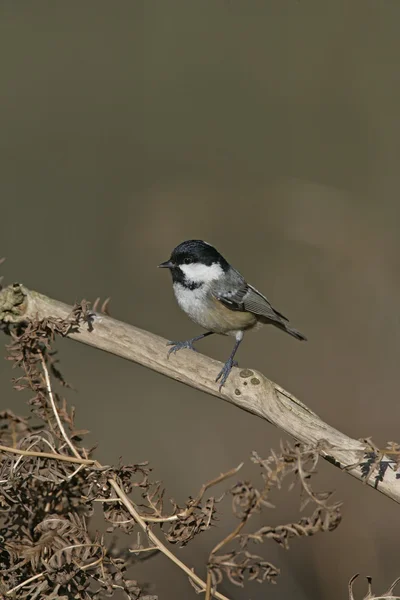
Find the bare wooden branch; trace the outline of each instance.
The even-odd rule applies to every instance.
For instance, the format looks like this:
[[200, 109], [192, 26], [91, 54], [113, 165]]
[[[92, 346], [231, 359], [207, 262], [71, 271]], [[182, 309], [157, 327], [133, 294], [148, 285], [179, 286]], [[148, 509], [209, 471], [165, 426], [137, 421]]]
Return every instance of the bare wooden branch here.
[[[128, 324], [118, 321], [103, 314], [93, 313], [92, 325], [83, 324], [68, 333], [68, 337], [142, 365], [178, 381], [224, 400], [269, 422], [302, 443], [316, 445], [321, 455], [337, 467], [378, 490], [395, 501], [400, 503], [400, 480], [396, 478], [396, 472], [391, 467], [389, 458], [383, 477], [376, 474], [366, 480], [363, 475], [362, 464], [367, 446], [363, 443], [347, 436], [327, 424], [295, 397], [257, 371], [237, 368], [233, 370], [221, 393], [215, 379], [221, 364], [199, 353], [182, 351], [168, 359], [165, 339]], [[14, 284], [0, 291], [0, 323], [16, 323], [32, 319], [69, 319], [73, 307], [28, 289], [20, 284]]]

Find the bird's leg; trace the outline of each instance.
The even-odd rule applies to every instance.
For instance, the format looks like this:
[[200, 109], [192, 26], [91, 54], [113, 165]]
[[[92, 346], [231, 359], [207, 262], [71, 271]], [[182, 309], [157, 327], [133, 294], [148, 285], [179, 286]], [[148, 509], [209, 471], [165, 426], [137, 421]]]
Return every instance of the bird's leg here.
[[217, 383], [220, 379], [219, 392], [221, 389], [225, 383], [233, 367], [238, 365], [234, 358], [236, 353], [242, 340], [244, 335], [242, 331], [239, 331], [236, 335], [236, 341], [232, 352], [230, 356], [226, 362], [224, 366], [216, 378]]
[[171, 353], [175, 353], [180, 350], [185, 348], [190, 349], [196, 351], [193, 345], [193, 343], [206, 337], [214, 333], [215, 332], [209, 331], [186, 341], [179, 341], [181, 342], [174, 341], [170, 341], [166, 344], [171, 347], [168, 352], [168, 358]]

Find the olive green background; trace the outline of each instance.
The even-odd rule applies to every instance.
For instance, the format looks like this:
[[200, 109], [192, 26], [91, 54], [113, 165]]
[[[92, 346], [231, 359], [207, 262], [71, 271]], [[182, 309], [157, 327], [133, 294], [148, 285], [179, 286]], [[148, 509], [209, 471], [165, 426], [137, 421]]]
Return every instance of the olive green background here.
[[[155, 268], [183, 239], [200, 238], [212, 243], [310, 339], [305, 345], [270, 328], [246, 337], [239, 354], [240, 365], [256, 368], [300, 397], [327, 422], [355, 438], [371, 435], [378, 444], [400, 439], [399, 364], [399, 276], [400, 2], [396, 0], [246, 0], [160, 1], [138, 0], [41, 2], [3, 1], [0, 6], [0, 191], [1, 221], [0, 254], [8, 258], [2, 269], [7, 282], [17, 281], [66, 302], [112, 296], [111, 315], [171, 339], [184, 339], [200, 332], [176, 307], [168, 274]], [[150, 460], [156, 477], [164, 480], [168, 495], [182, 501], [205, 481], [245, 460], [244, 477], [257, 478], [248, 458], [252, 449], [267, 457], [270, 447], [278, 448], [282, 434], [266, 423], [227, 404], [137, 366], [70, 341], [60, 344], [63, 373], [78, 388], [68, 396], [77, 407], [79, 427], [89, 428], [101, 462]], [[327, 464], [320, 464], [319, 489], [337, 489], [336, 497], [344, 501], [342, 525], [333, 533], [295, 541], [287, 553], [271, 542], [255, 547], [283, 570], [277, 586], [249, 584], [244, 591], [224, 583], [219, 590], [233, 599], [330, 599], [347, 597], [347, 581], [355, 572], [373, 576], [375, 592], [383, 592], [400, 572], [398, 556], [399, 506]], [[140, 581], [152, 581], [158, 597], [178, 600], [196, 597], [184, 574], [160, 555], [133, 569], [132, 576]], [[183, 549], [172, 549], [202, 576], [209, 551], [236, 523], [226, 507], [224, 521]], [[296, 492], [274, 496], [278, 508], [254, 519], [254, 525], [291, 521], [298, 517]], [[9, 363], [0, 362], [1, 407], [25, 413], [24, 395], [11, 391]], [[225, 361], [231, 349], [232, 340], [211, 338], [198, 345], [203, 352]], [[359, 598], [364, 590], [364, 581], [355, 585]]]

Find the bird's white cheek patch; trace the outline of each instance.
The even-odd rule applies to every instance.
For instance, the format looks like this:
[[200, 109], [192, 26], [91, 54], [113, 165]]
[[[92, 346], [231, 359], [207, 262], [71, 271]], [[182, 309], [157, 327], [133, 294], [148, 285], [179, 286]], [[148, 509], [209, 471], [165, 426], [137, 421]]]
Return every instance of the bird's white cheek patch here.
[[215, 263], [211, 265], [205, 265], [201, 263], [193, 263], [186, 265], [184, 264], [180, 266], [180, 268], [188, 281], [196, 283], [208, 283], [221, 277], [224, 273], [222, 269], [219, 264]]

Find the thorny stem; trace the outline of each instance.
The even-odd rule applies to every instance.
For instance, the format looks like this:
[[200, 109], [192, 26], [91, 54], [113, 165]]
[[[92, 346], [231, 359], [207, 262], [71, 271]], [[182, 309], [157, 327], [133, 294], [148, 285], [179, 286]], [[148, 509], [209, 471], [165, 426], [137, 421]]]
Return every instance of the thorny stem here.
[[82, 458], [69, 438], [65, 430], [60, 418], [56, 407], [52, 390], [51, 385], [50, 379], [47, 367], [43, 354], [40, 351], [40, 357], [45, 379], [48, 394], [52, 409], [54, 413], [58, 426], [63, 437], [69, 447], [76, 458]]

